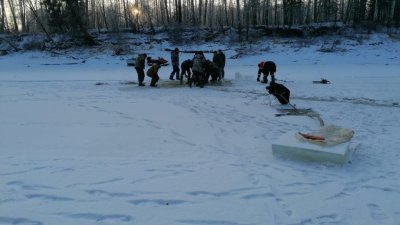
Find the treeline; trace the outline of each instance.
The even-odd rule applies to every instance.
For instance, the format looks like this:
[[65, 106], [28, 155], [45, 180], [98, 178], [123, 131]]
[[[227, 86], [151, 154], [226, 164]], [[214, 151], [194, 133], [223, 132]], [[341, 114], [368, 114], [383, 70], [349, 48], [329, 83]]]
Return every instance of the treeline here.
[[258, 26], [279, 27], [291, 27], [316, 23], [331, 22], [340, 22], [353, 26], [400, 26], [400, 0], [253, 0], [0, 0], [0, 33], [27, 33], [44, 32], [49, 36], [55, 33], [71, 33], [86, 36], [88, 30], [96, 29], [100, 31], [104, 30], [117, 32], [122, 29], [128, 29], [134, 32], [154, 32], [155, 27], [204, 27], [212, 29], [222, 29], [226, 26], [240, 30]]

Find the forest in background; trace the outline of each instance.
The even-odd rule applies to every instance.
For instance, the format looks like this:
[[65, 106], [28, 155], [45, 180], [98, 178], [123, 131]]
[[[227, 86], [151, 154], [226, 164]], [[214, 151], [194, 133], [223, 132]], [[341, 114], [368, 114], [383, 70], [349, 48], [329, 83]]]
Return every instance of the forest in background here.
[[[379, 27], [393, 27], [398, 28], [400, 24], [400, 0], [27, 0], [0, 0], [0, 34], [16, 35], [44, 33], [48, 41], [53, 41], [54, 34], [68, 34], [74, 37], [79, 37], [85, 44], [92, 45], [97, 43], [93, 37], [93, 31], [100, 33], [105, 32], [117, 33], [124, 32], [155, 34], [158, 30], [168, 31], [174, 38], [179, 39], [183, 30], [207, 30], [211, 35], [207, 38], [212, 38], [212, 34], [224, 33], [233, 29], [238, 41], [248, 41], [252, 30], [262, 31], [262, 35], [293, 36], [303, 36], [311, 32], [316, 35], [323, 34], [327, 27], [320, 24], [329, 24], [329, 29], [337, 29], [338, 26], [361, 27], [372, 29]], [[314, 29], [317, 23], [319, 29]]]

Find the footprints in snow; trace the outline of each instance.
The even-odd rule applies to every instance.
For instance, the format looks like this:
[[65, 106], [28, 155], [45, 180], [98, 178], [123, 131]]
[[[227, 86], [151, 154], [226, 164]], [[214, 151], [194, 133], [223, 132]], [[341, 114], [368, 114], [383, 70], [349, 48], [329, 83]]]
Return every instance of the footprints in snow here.
[[86, 194], [87, 193], [94, 196], [99, 197], [113, 198], [114, 197], [130, 197], [134, 195], [130, 193], [116, 192], [110, 192], [102, 190], [98, 190], [94, 189], [96, 190], [86, 190]]
[[380, 207], [379, 205], [372, 203], [371, 203], [367, 205], [369, 212], [370, 215], [373, 220], [377, 222], [380, 222], [380, 224], [385, 224], [387, 218], [384, 212]]
[[324, 215], [318, 216], [314, 218], [308, 218], [303, 220], [298, 223], [289, 224], [292, 225], [317, 225], [315, 224], [322, 225], [328, 224], [331, 225], [339, 225], [343, 224], [343, 222], [340, 216], [335, 214], [326, 214], [328, 215]]
[[133, 204], [139, 206], [137, 205], [144, 206], [142, 205], [151, 206], [161, 206], [176, 205], [180, 205], [186, 203], [187, 203], [187, 201], [181, 200], [177, 200], [169, 199], [171, 200], [163, 199], [139, 199], [135, 200], [130, 200], [129, 203]]
[[30, 199], [34, 199], [48, 201], [73, 201], [74, 199], [72, 198], [60, 196], [51, 195], [43, 194], [28, 194], [27, 193], [26, 198]]
[[253, 225], [255, 224], [250, 224], [246, 223], [246, 224], [234, 222], [235, 221], [217, 220], [178, 220], [177, 222], [185, 224], [200, 225]]
[[87, 213], [79, 213], [75, 214], [65, 214], [64, 216], [68, 218], [70, 218], [76, 220], [76, 219], [87, 220], [98, 222], [104, 222], [102, 223], [111, 222], [115, 223], [124, 222], [129, 222], [133, 220], [134, 219], [130, 216], [126, 215], [113, 214], [109, 214], [103, 215], [105, 214]]

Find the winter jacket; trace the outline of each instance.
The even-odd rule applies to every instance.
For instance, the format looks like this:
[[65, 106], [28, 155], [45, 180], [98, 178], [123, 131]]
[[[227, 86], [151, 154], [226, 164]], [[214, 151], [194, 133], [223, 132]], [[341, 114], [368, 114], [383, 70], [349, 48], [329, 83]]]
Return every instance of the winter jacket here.
[[215, 74], [219, 73], [219, 69], [216, 63], [214, 62], [212, 62], [208, 60], [206, 60], [207, 64], [206, 62], [206, 73], [209, 74]]
[[226, 58], [223, 52], [222, 51], [218, 51], [220, 52], [215, 53], [213, 57], [213, 62], [219, 67], [223, 67], [225, 66]]
[[145, 54], [140, 54], [136, 59], [135, 64], [135, 68], [139, 68], [143, 69], [145, 68], [145, 64], [146, 56]]
[[273, 82], [271, 82], [270, 86], [265, 87], [268, 91], [268, 93], [274, 95], [278, 100], [281, 104], [288, 104], [290, 100], [289, 101], [290, 95], [290, 90], [284, 86], [284, 85]]
[[173, 66], [179, 66], [179, 51], [172, 51], [171, 54], [171, 62]]
[[259, 76], [262, 72], [265, 75], [274, 74], [276, 71], [276, 64], [274, 62], [270, 61], [265, 61], [267, 62], [262, 62], [259, 64], [258, 65], [259, 69], [258, 74]]
[[152, 77], [158, 76], [158, 70], [159, 70], [161, 66], [158, 64], [156, 64], [152, 66], [147, 70], [147, 73], [146, 71], [147, 76]]
[[194, 72], [201, 73], [205, 73], [206, 63], [206, 61], [204, 55], [200, 54], [195, 54], [193, 61], [193, 65], [192, 70]]
[[181, 69], [184, 70], [186, 70], [193, 67], [193, 61], [189, 59], [184, 61], [183, 61], [181, 65]]

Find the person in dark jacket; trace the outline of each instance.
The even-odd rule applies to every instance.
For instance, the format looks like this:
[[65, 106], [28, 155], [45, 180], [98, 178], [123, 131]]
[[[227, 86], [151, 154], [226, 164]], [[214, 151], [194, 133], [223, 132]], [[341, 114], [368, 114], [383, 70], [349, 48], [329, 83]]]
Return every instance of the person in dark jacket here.
[[273, 95], [277, 98], [280, 103], [284, 105], [289, 104], [290, 92], [290, 90], [283, 85], [275, 82], [271, 82], [270, 84], [271, 85], [266, 87], [268, 93]]
[[181, 65], [181, 79], [183, 79], [183, 76], [188, 77], [189, 80], [191, 76], [191, 69], [193, 66], [193, 60], [188, 59], [184, 61], [183, 61]]
[[211, 60], [206, 60], [206, 67], [205, 71], [206, 75], [206, 82], [208, 81], [210, 76], [211, 76], [211, 82], [219, 81], [221, 78], [220, 69], [217, 65], [216, 63], [209, 61]]
[[174, 51], [171, 51], [171, 62], [173, 67], [173, 71], [172, 71], [169, 79], [172, 80], [174, 80], [174, 76], [176, 73], [176, 79], [179, 80], [179, 49], [177, 48], [175, 48]]
[[145, 62], [147, 55], [148, 54], [139, 54], [137, 58], [136, 59], [135, 64], [135, 68], [137, 72], [139, 86], [145, 86], [145, 84], [143, 83], [145, 76], [144, 70], [145, 66]]
[[262, 72], [263, 76], [263, 78], [261, 82], [263, 83], [268, 83], [268, 75], [271, 75], [271, 82], [275, 82], [275, 76], [274, 76], [276, 72], [276, 64], [272, 61], [271, 61], [260, 62], [258, 65], [259, 70], [258, 71], [257, 82], [260, 82], [260, 77]]
[[224, 78], [224, 69], [226, 61], [226, 59], [225, 54], [221, 51], [223, 50], [219, 50], [216, 52], [214, 52], [213, 58], [213, 62], [217, 65], [220, 72], [220, 76], [219, 80]]
[[147, 70], [147, 76], [151, 77], [152, 78], [150, 86], [153, 87], [157, 87], [157, 86], [156, 82], [157, 83], [159, 79], [158, 70], [160, 69], [161, 65], [157, 63], [156, 63]]
[[222, 50], [218, 50], [218, 54], [220, 55], [221, 60], [221, 64], [219, 65], [220, 69], [221, 77], [223, 80], [225, 72], [224, 71], [225, 66], [226, 62], [226, 57], [224, 53], [223, 54]]

